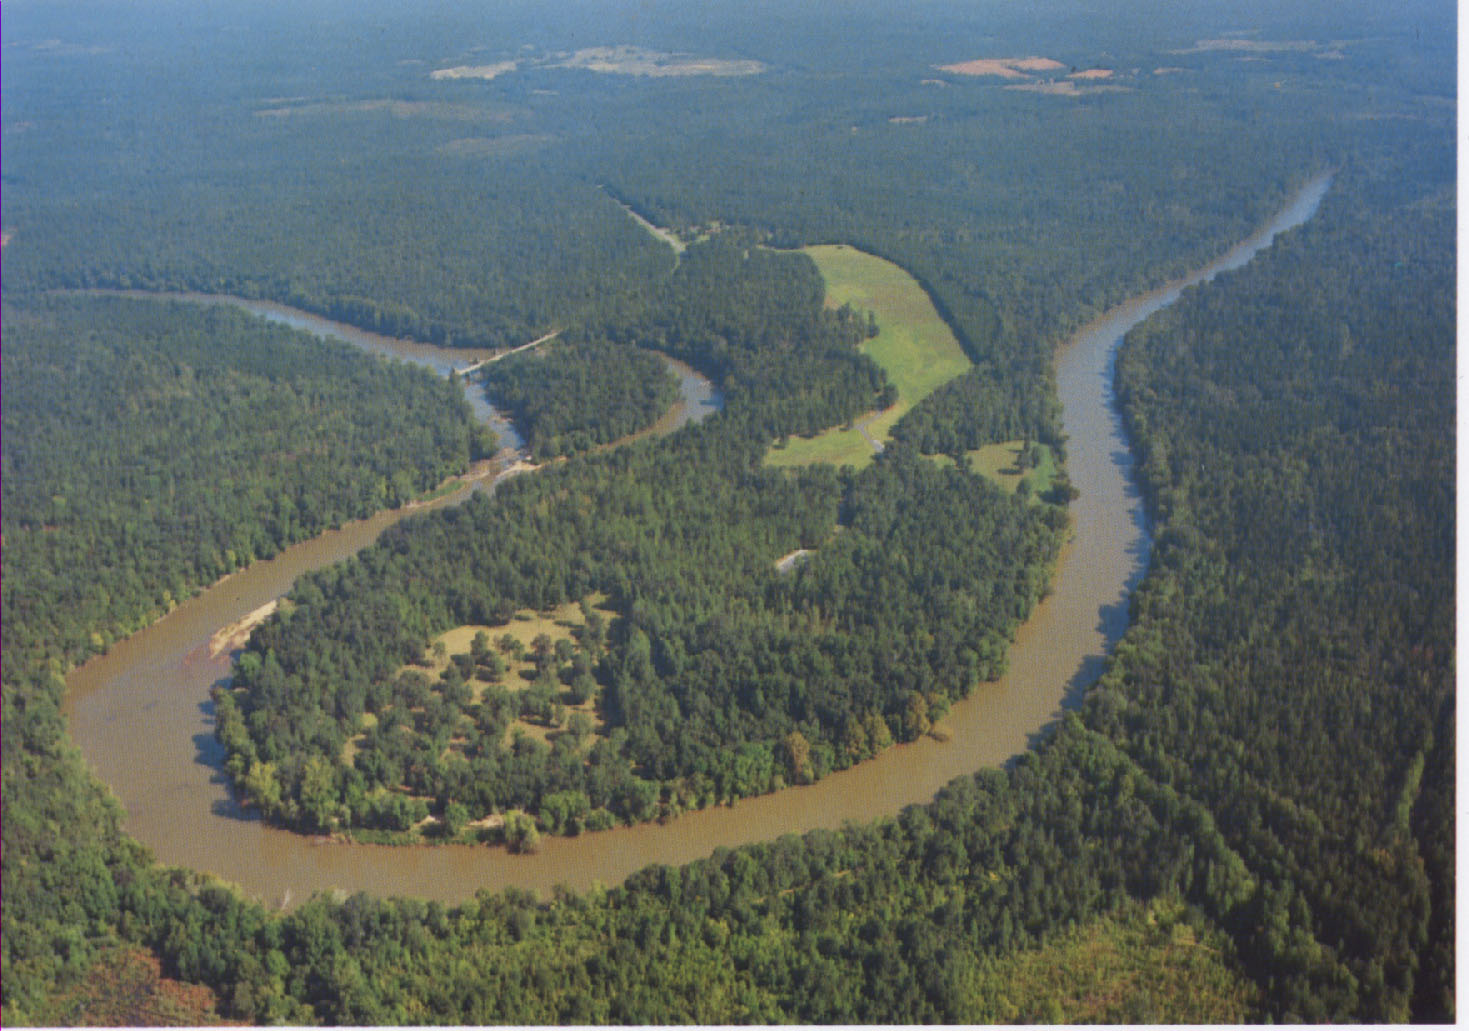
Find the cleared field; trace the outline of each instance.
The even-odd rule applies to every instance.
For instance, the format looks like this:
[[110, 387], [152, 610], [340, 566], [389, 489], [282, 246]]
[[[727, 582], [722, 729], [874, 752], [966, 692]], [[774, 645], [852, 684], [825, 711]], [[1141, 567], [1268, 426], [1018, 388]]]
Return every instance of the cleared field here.
[[[399, 673], [418, 672], [436, 684], [455, 657], [471, 655], [471, 643], [477, 634], [483, 632], [489, 640], [491, 648], [505, 664], [504, 673], [495, 681], [501, 689], [514, 693], [526, 690], [537, 680], [537, 668], [533, 653], [533, 643], [543, 634], [553, 647], [557, 642], [573, 640], [573, 630], [586, 624], [578, 603], [572, 602], [546, 612], [518, 611], [505, 626], [464, 625], [448, 630], [434, 639], [419, 663], [402, 667]], [[547, 743], [564, 731], [560, 726], [522, 716], [512, 722], [511, 731]], [[595, 697], [577, 704], [566, 692], [557, 689], [556, 696], [568, 715], [579, 711], [590, 717], [594, 732], [599, 732], [605, 723], [597, 712]], [[343, 759], [349, 764], [356, 755], [358, 743], [368, 729], [376, 725], [376, 716], [365, 713], [359, 733], [344, 744]], [[468, 680], [472, 702], [481, 701], [489, 683], [476, 674]], [[599, 594], [587, 600], [607, 623], [617, 616], [615, 612], [601, 607], [604, 600]]]
[[888, 409], [860, 416], [851, 426], [833, 428], [810, 438], [792, 438], [766, 455], [768, 465], [797, 466], [820, 462], [861, 467], [871, 462], [875, 447], [861, 433], [862, 428], [875, 440], [886, 443], [893, 423], [936, 388], [967, 370], [971, 364], [948, 325], [943, 321], [926, 292], [905, 270], [881, 258], [845, 245], [822, 245], [802, 249], [815, 262], [826, 283], [826, 304], [833, 308], [849, 303], [855, 310], [874, 312], [880, 332], [862, 345], [862, 350], [885, 370], [897, 389], [898, 401]]
[[1191, 926], [1181, 905], [1161, 898], [1149, 904], [1129, 903], [1120, 909], [1062, 933], [1043, 946], [1014, 951], [1000, 957], [957, 963], [953, 975], [965, 1004], [964, 1023], [1002, 1023], [1236, 1023], [1247, 1020], [1257, 1001], [1258, 991], [1226, 956], [1227, 938], [1215, 927]]
[[[990, 445], [966, 452], [972, 470], [990, 479], [1008, 491], [1016, 491], [1022, 481], [1028, 482], [1033, 499], [1051, 490], [1057, 471], [1054, 453], [1048, 445], [1037, 443], [1033, 445], [1036, 458], [1034, 466], [1022, 471], [1018, 465], [1024, 443], [1021, 439]], [[946, 455], [928, 456], [940, 466], [953, 465], [953, 459]]]

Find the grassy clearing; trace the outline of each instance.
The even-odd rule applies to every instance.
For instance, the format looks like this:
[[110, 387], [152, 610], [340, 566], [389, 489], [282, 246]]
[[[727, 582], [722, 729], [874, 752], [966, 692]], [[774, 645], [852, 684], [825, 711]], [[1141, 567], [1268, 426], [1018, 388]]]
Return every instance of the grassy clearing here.
[[1259, 992], [1225, 957], [1227, 938], [1214, 927], [1198, 928], [1185, 919], [1182, 908], [1162, 899], [1148, 905], [1134, 904], [1068, 932], [1042, 947], [1005, 954], [956, 972], [955, 982], [962, 984], [972, 1011], [965, 1014], [965, 1023], [1158, 1023], [1234, 1024], [1249, 1020]]
[[[464, 625], [448, 630], [434, 639], [419, 662], [402, 667], [398, 673], [416, 672], [436, 684], [457, 656], [470, 656], [472, 640], [482, 631], [490, 641], [490, 647], [505, 663], [505, 672], [496, 682], [500, 688], [513, 693], [524, 691], [537, 680], [537, 669], [533, 654], [533, 643], [544, 634], [553, 648], [559, 641], [574, 641], [573, 631], [585, 625], [579, 603], [569, 603], [545, 612], [521, 610], [505, 626]], [[565, 730], [561, 726], [523, 716], [513, 721], [508, 733], [510, 737], [520, 734], [547, 744]], [[577, 704], [563, 691], [560, 700], [568, 720], [572, 713], [583, 712], [592, 720], [593, 735], [601, 734], [606, 724], [597, 711], [595, 697]], [[365, 713], [361, 719], [359, 733], [344, 743], [342, 760], [350, 766], [357, 753], [359, 743], [377, 722], [376, 715]], [[482, 700], [489, 684], [477, 674], [467, 681], [473, 704]], [[605, 598], [594, 594], [587, 601], [609, 624], [616, 615], [615, 611], [602, 607]], [[463, 738], [456, 737], [451, 745], [462, 744]]]
[[[1019, 439], [990, 445], [966, 452], [972, 471], [990, 479], [1005, 490], [1012, 492], [1018, 490], [1022, 481], [1027, 482], [1033, 499], [1049, 491], [1052, 487], [1058, 471], [1054, 453], [1048, 445], [1037, 443], [1033, 445], [1037, 458], [1034, 468], [1022, 471], [1018, 464], [1024, 442]], [[927, 456], [941, 466], [953, 465], [953, 459], [946, 455]]]
[[214, 993], [207, 987], [182, 983], [163, 976], [159, 959], [141, 947], [123, 945], [105, 951], [75, 985], [48, 1000], [41, 1012], [27, 1015], [38, 1025], [139, 1027], [160, 1026], [211, 1026], [227, 1023], [218, 1015]]
[[871, 437], [886, 444], [892, 427], [907, 411], [942, 384], [966, 371], [972, 365], [924, 289], [903, 269], [883, 259], [844, 245], [821, 245], [802, 250], [815, 262], [826, 283], [826, 304], [834, 308], [847, 304], [860, 311], [871, 311], [876, 318], [880, 333], [863, 344], [861, 349], [883, 368], [898, 390], [898, 401], [886, 410], [862, 415], [850, 426], [830, 429], [813, 437], [792, 439], [768, 453], [766, 463], [776, 466], [796, 466], [822, 462], [862, 467], [870, 462], [875, 450], [856, 428], [863, 425]]
[[855, 429], [842, 428], [829, 430], [810, 438], [794, 437], [775, 444], [765, 457], [765, 464], [780, 467], [794, 467], [822, 463], [840, 466], [849, 465], [862, 469], [873, 460], [874, 450], [869, 442]]

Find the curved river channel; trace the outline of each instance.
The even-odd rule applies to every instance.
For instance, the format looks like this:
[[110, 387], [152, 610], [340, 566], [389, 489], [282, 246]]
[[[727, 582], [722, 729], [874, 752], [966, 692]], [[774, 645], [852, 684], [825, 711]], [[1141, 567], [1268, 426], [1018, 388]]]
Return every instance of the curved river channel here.
[[[1052, 592], [1019, 630], [1004, 679], [980, 686], [944, 718], [947, 741], [924, 738], [814, 784], [683, 815], [670, 823], [625, 827], [571, 838], [547, 836], [536, 855], [513, 855], [502, 848], [463, 845], [398, 847], [326, 842], [266, 826], [235, 803], [224, 780], [221, 748], [213, 739], [209, 689], [229, 673], [229, 656], [211, 657], [210, 635], [288, 591], [297, 576], [355, 553], [407, 513], [390, 511], [324, 534], [227, 578], [69, 675], [68, 708], [72, 735], [95, 770], [127, 809], [125, 827], [164, 863], [209, 871], [273, 905], [294, 906], [316, 890], [337, 889], [458, 901], [483, 888], [514, 886], [547, 892], [558, 883], [577, 889], [617, 882], [652, 863], [680, 864], [727, 846], [895, 814], [908, 804], [927, 802], [947, 781], [987, 765], [999, 765], [1027, 748], [1099, 675], [1107, 652], [1127, 626], [1127, 595], [1144, 573], [1150, 545], [1144, 511], [1131, 475], [1132, 460], [1112, 394], [1112, 366], [1122, 335], [1191, 286], [1247, 262], [1279, 233], [1311, 218], [1329, 186], [1329, 175], [1309, 182], [1270, 222], [1214, 262], [1177, 282], [1132, 299], [1085, 326], [1058, 354], [1057, 372], [1068, 443], [1068, 471], [1081, 496], [1071, 504], [1074, 535], [1062, 554]], [[252, 310], [351, 340], [372, 337], [374, 350], [425, 360], [393, 342], [273, 305], [242, 302]], [[706, 393], [660, 429], [713, 410], [719, 401]], [[433, 361], [466, 362], [467, 354], [431, 349]], [[468, 487], [434, 505], [455, 504], [469, 495]], [[699, 378], [685, 370], [686, 389]]]

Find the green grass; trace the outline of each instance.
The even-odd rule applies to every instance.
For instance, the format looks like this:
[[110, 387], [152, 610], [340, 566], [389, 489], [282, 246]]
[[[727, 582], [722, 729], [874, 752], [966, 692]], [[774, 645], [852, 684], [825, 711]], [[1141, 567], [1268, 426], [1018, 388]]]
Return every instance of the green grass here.
[[[859, 417], [873, 438], [887, 443], [896, 420], [936, 388], [967, 370], [971, 363], [923, 288], [903, 269], [883, 259], [844, 245], [822, 245], [802, 249], [816, 264], [826, 283], [826, 304], [835, 308], [847, 303], [857, 310], [874, 312], [880, 332], [862, 345], [862, 350], [884, 369], [898, 390], [898, 401], [889, 409]], [[767, 464], [778, 466], [807, 465], [820, 462], [861, 467], [871, 462], [874, 450], [855, 427], [832, 428], [810, 438], [795, 438], [767, 454]]]
[[[1032, 498], [1036, 499], [1051, 489], [1058, 471], [1054, 453], [1048, 445], [1036, 443], [1038, 458], [1036, 466], [1022, 474], [1017, 468], [1017, 460], [1023, 445], [1022, 440], [1012, 440], [967, 451], [966, 455], [973, 471], [990, 479], [1005, 490], [1015, 492], [1023, 480], [1028, 482]], [[946, 455], [927, 456], [941, 466], [953, 465], [953, 459]]]
[[954, 983], [967, 1011], [962, 1018], [966, 1023], [1239, 1023], [1250, 1020], [1258, 1002], [1258, 991], [1228, 958], [1229, 940], [1215, 926], [1191, 922], [1181, 906], [1159, 899], [1147, 904], [1128, 903], [1118, 910], [1056, 936], [1047, 945], [955, 964]]

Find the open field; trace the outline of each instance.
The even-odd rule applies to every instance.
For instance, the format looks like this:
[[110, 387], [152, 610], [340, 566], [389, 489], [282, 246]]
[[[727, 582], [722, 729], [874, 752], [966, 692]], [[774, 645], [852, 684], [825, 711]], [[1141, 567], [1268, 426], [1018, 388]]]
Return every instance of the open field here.
[[1027, 72], [1057, 71], [1065, 67], [1061, 62], [1048, 58], [1034, 56], [1025, 58], [977, 59], [948, 65], [938, 66], [938, 70], [969, 76], [993, 76], [1016, 79], [1025, 77]]
[[464, 65], [438, 69], [430, 73], [430, 78], [436, 81], [466, 79], [492, 80], [499, 76], [516, 70], [519, 62], [511, 60], [482, 65]]
[[543, 67], [586, 70], [598, 73], [644, 77], [667, 77], [706, 76], [725, 77], [761, 74], [767, 66], [758, 60], [703, 57], [685, 53], [671, 53], [627, 45], [587, 47], [571, 52], [559, 52], [525, 60], [513, 59], [478, 65], [459, 65], [433, 70], [428, 77], [436, 81], [461, 80], [492, 80], [527, 67]]
[[[506, 664], [505, 672], [495, 683], [510, 693], [522, 692], [537, 680], [537, 671], [532, 649], [533, 642], [544, 633], [553, 648], [558, 641], [573, 641], [573, 631], [586, 624], [578, 603], [568, 603], [546, 612], [520, 611], [505, 626], [463, 625], [444, 632], [432, 641], [420, 663], [403, 667], [400, 673], [413, 671], [426, 676], [435, 684], [456, 656], [469, 656], [473, 639], [482, 631], [489, 639], [491, 648]], [[520, 732], [527, 736], [546, 743], [561, 730], [544, 722], [521, 717], [512, 722], [510, 733]], [[596, 698], [575, 705], [569, 697], [560, 697], [568, 716], [579, 710], [592, 718], [594, 730], [600, 730], [604, 723], [596, 711]], [[477, 675], [468, 679], [473, 702], [478, 702], [484, 695], [488, 683]], [[600, 607], [603, 598], [594, 595], [588, 601], [609, 623], [617, 613]], [[348, 741], [343, 757], [349, 761], [355, 750], [355, 739]], [[363, 731], [369, 729], [370, 723], [364, 722]], [[369, 713], [364, 719], [373, 720]]]
[[862, 416], [849, 427], [834, 428], [810, 438], [794, 438], [767, 454], [766, 463], [777, 466], [800, 466], [819, 462], [860, 467], [870, 462], [875, 449], [859, 430], [860, 426], [876, 441], [887, 442], [893, 423], [936, 388], [969, 368], [971, 363], [925, 291], [905, 270], [885, 260], [845, 245], [822, 245], [803, 249], [817, 265], [826, 283], [826, 304], [835, 308], [847, 303], [857, 310], [874, 312], [880, 332], [862, 345], [862, 349], [887, 372], [897, 389], [898, 401], [886, 410]]
[[[1018, 461], [1024, 442], [1018, 439], [967, 451], [966, 455], [973, 471], [990, 479], [1007, 491], [1015, 492], [1022, 481], [1028, 481], [1033, 499], [1051, 490], [1057, 471], [1054, 453], [1048, 445], [1038, 443], [1034, 445], [1037, 457], [1035, 467], [1023, 472], [1018, 468]], [[953, 465], [953, 459], [946, 455], [928, 456], [941, 466]]]
[[583, 48], [563, 57], [552, 67], [577, 68], [603, 73], [656, 77], [673, 77], [698, 75], [725, 76], [743, 76], [762, 73], [766, 66], [758, 60], [713, 58], [663, 52], [628, 45]]
[[516, 113], [510, 106], [494, 104], [482, 106], [435, 101], [412, 101], [385, 98], [354, 101], [321, 100], [287, 104], [255, 111], [255, 116], [263, 118], [291, 118], [307, 116], [329, 116], [368, 113], [384, 113], [400, 119], [419, 118], [449, 122], [500, 123], [511, 120]]
[[1021, 950], [960, 973], [972, 1011], [965, 1017], [973, 1023], [1147, 1023], [1156, 1022], [1236, 1023], [1247, 1019], [1258, 991], [1222, 956], [1223, 935], [1211, 929], [1202, 935], [1183, 916], [1182, 907], [1161, 899], [1145, 907], [1135, 903], [1063, 933], [1042, 947]]
[[1069, 97], [1078, 97], [1106, 93], [1125, 92], [1130, 91], [1130, 87], [1109, 84], [1105, 85], [1090, 85], [1080, 86], [1070, 78], [1058, 81], [1033, 82], [1006, 86], [1005, 89]]

